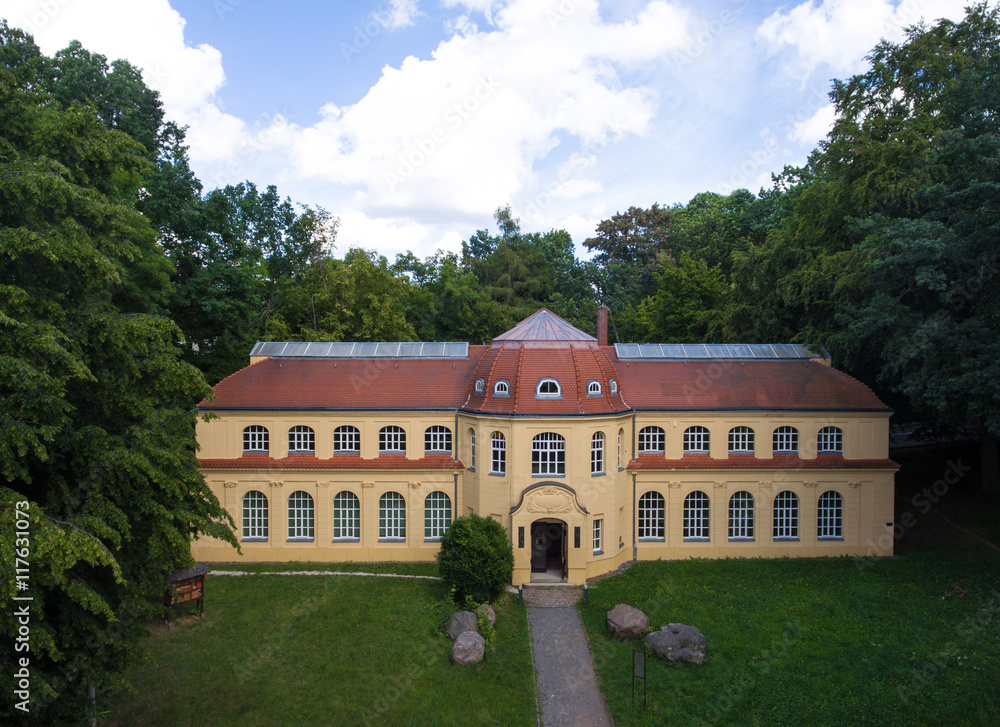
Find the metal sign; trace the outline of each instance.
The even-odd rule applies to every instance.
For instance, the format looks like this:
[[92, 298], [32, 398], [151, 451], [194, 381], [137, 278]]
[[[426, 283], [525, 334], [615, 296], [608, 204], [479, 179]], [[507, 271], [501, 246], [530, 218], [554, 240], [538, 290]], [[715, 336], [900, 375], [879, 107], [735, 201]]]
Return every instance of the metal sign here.
[[633, 649], [632, 660], [632, 700], [633, 706], [635, 699], [635, 685], [636, 679], [642, 680], [643, 686], [643, 707], [646, 707], [646, 653], [640, 649]]

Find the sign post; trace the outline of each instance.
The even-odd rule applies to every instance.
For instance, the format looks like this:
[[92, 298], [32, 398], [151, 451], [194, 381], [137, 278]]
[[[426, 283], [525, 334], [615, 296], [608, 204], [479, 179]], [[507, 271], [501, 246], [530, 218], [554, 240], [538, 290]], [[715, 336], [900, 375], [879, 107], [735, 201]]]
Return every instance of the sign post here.
[[643, 683], [643, 707], [646, 707], [646, 654], [643, 650], [637, 649], [633, 649], [632, 666], [632, 703], [634, 706], [635, 698], [635, 685], [636, 679], [641, 679]]

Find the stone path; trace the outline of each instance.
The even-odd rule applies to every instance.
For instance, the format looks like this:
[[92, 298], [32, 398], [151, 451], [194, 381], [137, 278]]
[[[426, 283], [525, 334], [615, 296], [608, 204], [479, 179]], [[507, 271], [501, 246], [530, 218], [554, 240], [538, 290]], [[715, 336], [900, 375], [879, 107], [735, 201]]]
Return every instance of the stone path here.
[[532, 638], [532, 650], [540, 701], [541, 723], [543, 727], [611, 727], [612, 723], [600, 692], [583, 624], [578, 612], [572, 605], [531, 605], [532, 601], [537, 602], [543, 594], [551, 600], [576, 602], [580, 596], [579, 589], [530, 589], [525, 589], [525, 600], [528, 604], [527, 615]]

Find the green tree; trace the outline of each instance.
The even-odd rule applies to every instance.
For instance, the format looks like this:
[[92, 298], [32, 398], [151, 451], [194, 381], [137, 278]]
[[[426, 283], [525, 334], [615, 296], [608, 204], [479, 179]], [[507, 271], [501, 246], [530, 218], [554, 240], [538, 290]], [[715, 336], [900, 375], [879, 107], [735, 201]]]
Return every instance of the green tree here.
[[645, 299], [639, 306], [638, 316], [646, 332], [646, 340], [652, 342], [706, 342], [719, 340], [725, 296], [725, 288], [719, 266], [709, 268], [704, 260], [694, 260], [686, 250], [681, 255], [676, 265], [666, 265], [660, 273], [655, 274], [657, 289], [653, 295]]
[[476, 603], [489, 603], [498, 598], [511, 581], [513, 569], [513, 551], [504, 527], [491, 518], [479, 516], [473, 513], [454, 520], [441, 540], [440, 548], [437, 558], [440, 573], [446, 584], [453, 590], [455, 602], [461, 605], [470, 600]]
[[48, 725], [89, 723], [95, 712], [85, 687], [92, 686], [98, 695], [122, 687], [124, 671], [135, 659], [145, 623], [159, 611], [166, 573], [190, 562], [189, 542], [200, 533], [234, 542], [229, 518], [198, 472], [192, 404], [210, 392], [199, 372], [180, 360], [180, 329], [160, 314], [169, 293], [170, 265], [156, 241], [156, 233], [134, 207], [151, 164], [144, 148], [120, 131], [110, 130], [88, 105], [58, 103], [44, 89], [43, 60], [30, 38], [0, 22], [0, 462], [0, 536], [5, 600], [15, 595], [14, 556], [16, 508], [30, 514], [31, 652], [14, 652], [17, 624], [7, 608], [2, 618], [4, 664], [16, 664], [15, 656], [30, 656], [32, 710], [26, 716], [12, 706], [13, 669], [5, 669], [0, 683], [5, 695], [0, 717]]

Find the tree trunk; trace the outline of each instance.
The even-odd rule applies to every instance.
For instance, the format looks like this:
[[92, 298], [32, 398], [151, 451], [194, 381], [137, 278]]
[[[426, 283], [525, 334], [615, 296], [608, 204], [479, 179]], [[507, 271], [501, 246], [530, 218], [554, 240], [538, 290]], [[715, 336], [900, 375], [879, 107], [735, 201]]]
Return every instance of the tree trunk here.
[[998, 463], [998, 437], [990, 433], [984, 433], [980, 442], [981, 474], [982, 491], [987, 492], [1000, 492], [1000, 463]]

